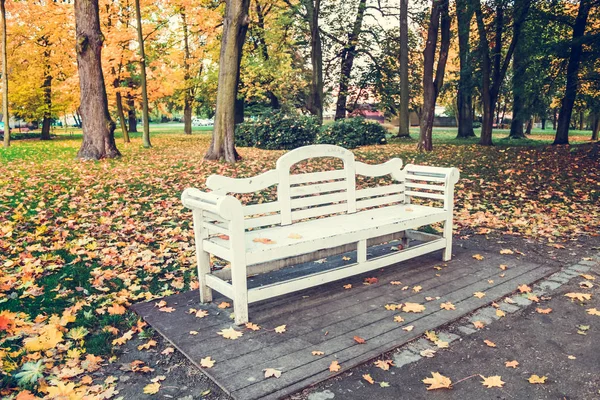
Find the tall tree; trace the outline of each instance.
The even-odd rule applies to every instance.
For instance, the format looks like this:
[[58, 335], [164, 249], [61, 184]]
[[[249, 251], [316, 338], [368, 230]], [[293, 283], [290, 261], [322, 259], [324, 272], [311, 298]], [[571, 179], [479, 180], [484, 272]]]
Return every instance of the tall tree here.
[[531, 0], [516, 1], [513, 6], [512, 15], [513, 25], [512, 36], [507, 49], [503, 51], [503, 38], [504, 30], [507, 25], [504, 14], [506, 5], [502, 0], [495, 3], [495, 12], [493, 17], [494, 43], [491, 54], [485, 22], [486, 18], [482, 9], [481, 0], [475, 0], [475, 12], [479, 36], [479, 50], [481, 54], [482, 84], [482, 99], [483, 117], [480, 141], [480, 145], [493, 145], [492, 134], [494, 119], [494, 113], [499, 94], [513, 53], [520, 36], [521, 28], [530, 7]]
[[140, 4], [140, 0], [135, 0], [136, 26], [137, 31], [140, 61], [140, 78], [142, 93], [143, 117], [143, 133], [142, 138], [144, 147], [147, 148], [151, 147], [150, 139], [149, 124], [148, 97], [146, 73], [146, 58], [144, 46], [144, 42]]
[[362, 28], [366, 6], [366, 0], [359, 0], [356, 16], [351, 30], [348, 34], [347, 39], [342, 51], [341, 58], [341, 67], [338, 88], [338, 96], [336, 105], [335, 120], [346, 118], [348, 93], [351, 75], [353, 66], [357, 53], [357, 48]]
[[0, 0], [0, 28], [2, 31], [2, 51], [1, 55], [2, 59], [2, 110], [4, 126], [4, 131], [3, 146], [6, 148], [10, 146], [10, 133], [9, 120], [8, 97], [8, 77], [7, 54], [7, 36], [6, 19], [5, 0]]
[[223, 160], [233, 163], [240, 157], [235, 148], [234, 140], [235, 126], [236, 103], [239, 81], [241, 56], [249, 21], [248, 14], [250, 0], [229, 0], [226, 5], [221, 42], [217, 98], [214, 129], [210, 146], [205, 156], [208, 160]]
[[562, 100], [558, 118], [558, 125], [555, 137], [554, 144], [569, 144], [568, 136], [572, 113], [577, 93], [578, 85], [578, 76], [580, 61], [582, 56], [583, 44], [582, 39], [584, 35], [590, 10], [592, 5], [592, 0], [580, 0], [578, 12], [573, 27], [572, 38], [566, 76], [566, 86], [564, 96]]
[[191, 54], [190, 56], [189, 35], [189, 30], [185, 8], [183, 6], [180, 11], [184, 42], [184, 81], [185, 85], [184, 90], [184, 133], [191, 135], [192, 133], [192, 116], [193, 94], [193, 86], [191, 82], [190, 62]]
[[52, 120], [52, 82], [53, 78], [51, 68], [49, 61], [50, 57], [50, 48], [51, 44], [46, 36], [42, 36], [39, 41], [41, 46], [44, 48], [43, 55], [44, 64], [43, 68], [44, 72], [44, 78], [42, 86], [44, 103], [43, 122], [42, 120], [41, 140], [50, 140], [50, 132]]
[[400, 94], [399, 117], [399, 126], [398, 137], [405, 138], [410, 138], [409, 105], [410, 100], [409, 95], [409, 53], [408, 48], [409, 44], [408, 29], [408, 0], [400, 0], [400, 53], [399, 57], [400, 81]]
[[82, 159], [92, 159], [113, 158], [121, 156], [114, 139], [115, 124], [110, 118], [104, 78], [101, 63], [101, 55], [102, 43], [104, 39], [100, 29], [98, 0], [75, 0], [76, 42], [77, 61], [80, 86], [80, 109], [82, 118], [83, 136], [82, 145], [77, 156]]
[[305, 17], [309, 27], [310, 33], [310, 53], [312, 70], [311, 77], [310, 95], [307, 106], [311, 114], [315, 115], [320, 124], [323, 120], [323, 89], [324, 85], [323, 78], [323, 62], [322, 43], [319, 22], [319, 17], [321, 6], [321, 0], [301, 0], [301, 3], [305, 9]]
[[471, 23], [474, 11], [473, 9], [472, 0], [456, 0], [456, 8], [458, 32], [459, 54], [460, 69], [457, 99], [457, 109], [458, 131], [457, 138], [469, 138], [475, 136], [473, 129], [473, 103], [472, 96], [474, 84], [473, 79], [473, 63], [469, 40], [470, 39]]
[[[424, 53], [423, 94], [423, 110], [420, 125], [420, 133], [418, 145], [418, 149], [422, 151], [430, 151], [433, 149], [432, 142], [432, 132], [435, 108], [435, 104], [440, 90], [443, 84], [443, 81], [450, 43], [450, 27], [449, 4], [449, 0], [434, 0], [432, 5], [428, 30]], [[437, 66], [434, 74], [434, 64], [438, 38], [438, 34], [440, 37], [440, 43]]]
[[520, 139], [525, 137], [523, 126], [528, 117], [525, 104], [526, 88], [525, 90], [526, 80], [527, 54], [525, 50], [525, 44], [524, 40], [519, 40], [515, 48], [513, 56], [513, 73], [512, 78], [513, 106], [513, 113], [511, 124], [509, 137], [512, 139]]

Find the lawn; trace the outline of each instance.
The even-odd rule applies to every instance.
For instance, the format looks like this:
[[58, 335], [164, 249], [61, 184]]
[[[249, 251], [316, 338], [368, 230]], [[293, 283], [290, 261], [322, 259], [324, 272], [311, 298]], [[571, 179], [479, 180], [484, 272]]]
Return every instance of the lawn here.
[[[12, 394], [19, 388], [42, 394], [63, 391], [92, 394], [109, 393], [113, 382], [96, 381], [92, 374], [105, 363], [115, 361], [121, 345], [137, 334], [143, 337], [150, 334], [127, 309], [130, 304], [195, 288], [195, 264], [190, 212], [182, 206], [178, 196], [188, 186], [203, 188], [207, 176], [214, 173], [240, 177], [250, 176], [271, 169], [282, 152], [244, 148], [238, 149], [244, 160], [234, 165], [204, 161], [203, 157], [210, 140], [209, 129], [196, 128], [192, 136], [182, 135], [180, 125], [152, 127], [152, 149], [142, 149], [139, 133], [132, 135], [132, 143], [126, 145], [118, 134], [117, 143], [123, 155], [121, 159], [82, 163], [75, 158], [81, 139], [80, 132], [58, 131], [53, 141], [16, 140], [8, 150], [0, 150], [0, 313], [0, 361], [4, 372], [0, 385], [3, 397]], [[575, 245], [582, 236], [597, 235], [600, 230], [600, 167], [599, 146], [587, 142], [589, 133], [575, 134], [577, 146], [544, 146], [553, 139], [551, 132], [535, 131], [533, 140], [515, 141], [502, 140], [508, 133], [499, 131], [494, 138], [497, 146], [484, 148], [467, 141], [454, 140], [455, 130], [435, 129], [433, 153], [416, 153], [414, 140], [392, 140], [389, 145], [364, 147], [354, 151], [358, 159], [370, 163], [379, 163], [398, 156], [406, 162], [459, 167], [462, 177], [456, 189], [456, 232], [459, 236], [500, 234], [518, 236], [558, 248]]]

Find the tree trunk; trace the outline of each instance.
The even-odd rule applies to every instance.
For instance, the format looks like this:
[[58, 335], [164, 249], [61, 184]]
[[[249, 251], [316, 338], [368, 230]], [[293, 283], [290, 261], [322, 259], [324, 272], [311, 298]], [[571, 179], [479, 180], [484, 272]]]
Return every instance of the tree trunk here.
[[135, 0], [136, 26], [138, 41], [140, 61], [140, 77], [142, 93], [142, 110], [143, 132], [142, 139], [144, 148], [151, 148], [149, 126], [148, 97], [147, 92], [146, 64], [143, 33], [141, 17], [140, 0]]
[[579, 112], [579, 130], [582, 131], [585, 129], [585, 119], [584, 112], [585, 111], [581, 110]]
[[190, 60], [189, 35], [187, 21], [185, 12], [183, 10], [180, 14], [182, 19], [182, 24], [184, 43], [184, 80], [185, 84], [184, 93], [184, 133], [191, 135], [192, 133], [192, 115], [193, 91], [192, 84], [190, 81], [191, 76], [189, 64]]
[[8, 77], [7, 54], [7, 36], [6, 21], [5, 0], [0, 0], [0, 28], [2, 32], [1, 54], [2, 60], [2, 110], [4, 126], [4, 131], [3, 146], [7, 149], [10, 145], [10, 131], [9, 120], [8, 97]]
[[348, 92], [353, 65], [356, 55], [356, 50], [360, 35], [366, 7], [366, 0], [359, 0], [358, 9], [352, 30], [348, 35], [346, 45], [342, 51], [341, 62], [341, 69], [338, 87], [338, 96], [336, 106], [335, 120], [346, 118]]
[[592, 133], [591, 140], [596, 142], [599, 138], [600, 124], [600, 114], [595, 114], [594, 117], [592, 127]]
[[558, 118], [558, 125], [555, 137], [554, 144], [568, 144], [569, 140], [568, 136], [573, 107], [577, 93], [578, 85], [578, 78], [579, 66], [582, 53], [582, 40], [591, 6], [591, 0], [581, 0], [579, 6], [578, 12], [574, 25], [569, 59], [567, 67], [565, 95], [562, 100]]
[[528, 120], [525, 134], [527, 135], [531, 135], [533, 124], [533, 118], [530, 117]]
[[[420, 123], [420, 134], [417, 148], [422, 151], [432, 151], [432, 132], [435, 109], [435, 104], [440, 90], [443, 84], [443, 81], [450, 43], [450, 29], [449, 4], [448, 0], [434, 0], [432, 5], [426, 43], [424, 51], [423, 94], [423, 117]], [[437, 44], [438, 30], [441, 37], [438, 61], [434, 78], [434, 68], [433, 68]]]
[[128, 130], [131, 134], [133, 132], [137, 133], [137, 118], [135, 110], [135, 102], [133, 97], [130, 92], [127, 95], [128, 117]]
[[408, 30], [408, 0], [400, 0], [400, 53], [399, 57], [400, 89], [399, 125], [398, 137], [403, 138], [410, 138], [409, 101], [409, 68], [408, 66], [409, 60], [408, 41], [409, 43]]
[[557, 128], [557, 108], [553, 108], [553, 117], [552, 122], [553, 126], [553, 130], [556, 130]]
[[513, 99], [513, 117], [510, 130], [509, 138], [514, 139], [523, 139], [525, 135], [523, 128], [524, 121], [527, 117], [525, 107], [525, 88], [526, 80], [525, 73], [527, 62], [524, 50], [523, 42], [521, 40], [516, 47], [513, 56], [513, 75], [512, 79]]
[[77, 61], [80, 86], [80, 105], [83, 133], [83, 142], [77, 156], [82, 159], [92, 159], [113, 158], [121, 156], [114, 139], [115, 124], [110, 117], [101, 62], [101, 53], [103, 38], [100, 28], [98, 0], [75, 0], [76, 42]]
[[[40, 140], [51, 140], [50, 132], [52, 120], [52, 77], [49, 63], [50, 51], [47, 46], [44, 51], [44, 79], [42, 87], [44, 102], [44, 109], [42, 127]], [[51, 45], [46, 41], [46, 46]]]
[[469, 3], [473, 0], [456, 0], [458, 31], [460, 72], [457, 99], [458, 133], [456, 138], [466, 138], [475, 137], [473, 126], [473, 108], [472, 93], [474, 84], [472, 76], [473, 72], [469, 38], [471, 27], [471, 21], [473, 14], [473, 6]]
[[231, 163], [235, 162], [240, 157], [235, 148], [234, 141], [237, 92], [239, 81], [241, 56], [249, 21], [248, 12], [250, 0], [231, 0], [226, 3], [226, 7], [221, 42], [220, 58], [215, 123], [211, 144], [205, 156], [208, 160], [224, 160]]
[[122, 96], [120, 92], [117, 90], [116, 95], [116, 100], [117, 112], [125, 144], [126, 143], [130, 143], [130, 139], [124, 115], [122, 100]]
[[319, 26], [320, 0], [302, 0], [302, 4], [306, 11], [306, 18], [309, 26], [310, 32], [311, 61], [312, 71], [310, 92], [310, 96], [307, 102], [307, 109], [316, 117], [320, 124], [322, 124], [323, 118], [323, 89], [324, 85], [323, 80], [322, 51], [322, 44]]
[[544, 130], [546, 129], [546, 118], [544, 117], [545, 118], [541, 118], [541, 129]]

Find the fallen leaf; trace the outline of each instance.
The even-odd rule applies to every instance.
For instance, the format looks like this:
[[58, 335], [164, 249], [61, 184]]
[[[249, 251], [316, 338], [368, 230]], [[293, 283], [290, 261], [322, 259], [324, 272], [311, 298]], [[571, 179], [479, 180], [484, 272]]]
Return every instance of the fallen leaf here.
[[163, 307], [158, 309], [160, 310], [158, 311], [169, 313], [171, 313], [175, 311], [175, 308], [171, 307]]
[[422, 287], [420, 286], [414, 286], [413, 289], [414, 292], [417, 293], [421, 291], [422, 289]]
[[382, 381], [382, 382], [379, 383], [380, 387], [385, 388], [390, 387], [389, 383], [387, 382]]
[[426, 309], [423, 305], [416, 303], [405, 303], [402, 309], [402, 311], [407, 312], [419, 313], [424, 311]]
[[342, 259], [344, 261], [350, 261], [351, 259], [351, 257], [343, 256]]
[[334, 372], [338, 372], [341, 368], [340, 363], [339, 365], [338, 361], [332, 361], [329, 367], [329, 371]]
[[575, 360], [576, 358], [576, 357], [572, 355], [568, 355], [568, 357], [567, 358], [571, 360]]
[[243, 332], [240, 331], [236, 331], [234, 328], [230, 327], [231, 328], [223, 329], [216, 334], [218, 334], [222, 336], [224, 338], [233, 340], [237, 339], [243, 335]]
[[517, 290], [518, 289], [520, 293], [528, 293], [532, 291], [531, 287], [525, 284], [521, 284], [523, 285], [518, 286]]
[[426, 331], [425, 333], [425, 337], [429, 340], [435, 343], [435, 342], [439, 340], [439, 338], [435, 332], [433, 331]]
[[211, 368], [214, 366], [215, 362], [215, 361], [211, 359], [211, 356], [207, 356], [209, 357], [202, 358], [200, 361], [200, 363], [201, 367], [206, 368]]
[[390, 310], [393, 311], [401, 308], [401, 305], [393, 304], [387, 304], [384, 306], [386, 310]]
[[599, 310], [595, 308], [589, 308], [591, 309], [587, 309], [586, 312], [591, 315], [600, 316], [600, 310]]
[[361, 344], [365, 344], [366, 342], [366, 340], [358, 336], [354, 336], [353, 338], [356, 343]]
[[512, 360], [514, 361], [506, 361], [505, 363], [505, 367], [510, 368], [516, 368], [519, 364], [520, 363], [516, 360]]
[[594, 280], [596, 279], [595, 276], [587, 274], [581, 274], [580, 276], [587, 280]]
[[197, 335], [200, 333], [197, 331], [193, 330], [188, 333], [191, 335]]
[[[394, 322], [398, 322], [399, 323], [404, 322], [404, 318], [401, 316], [395, 316], [394, 318]], [[589, 314], [589, 311], [588, 312]]]
[[474, 296], [478, 298], [483, 298], [486, 294], [483, 292], [476, 292], [472, 294], [474, 295]]
[[594, 287], [593, 283], [592, 283], [588, 281], [583, 281], [579, 283], [579, 285], [580, 287], [586, 289], [592, 289], [590, 288]]
[[440, 306], [441, 309], [450, 310], [456, 310], [456, 307], [450, 302], [444, 302], [446, 303], [441, 303]]
[[255, 238], [254, 237], [253, 242], [265, 244], [275, 244], [276, 242], [270, 239], [266, 238]]
[[224, 234], [219, 234], [215, 236], [223, 240], [228, 240], [230, 239], [228, 235]]
[[485, 327], [485, 324], [481, 321], [477, 321], [473, 322], [474, 327], [478, 329], [481, 329]]
[[431, 358], [435, 356], [436, 351], [432, 349], [425, 349], [420, 352], [420, 355], [424, 357]]
[[252, 331], [256, 331], [260, 330], [260, 326], [251, 322], [247, 322], [245, 325], [246, 328], [252, 330]]
[[198, 318], [203, 318], [209, 315], [207, 311], [205, 310], [199, 310], [195, 313], [195, 317]]
[[591, 298], [591, 294], [583, 293], [574, 293], [573, 292], [565, 294], [565, 296], [570, 298], [579, 300], [581, 302], [592, 299]]
[[552, 308], [547, 308], [543, 309], [538, 307], [537, 309], [536, 307], [536, 312], [542, 314], [548, 314], [552, 312]]
[[506, 316], [505, 312], [499, 309], [497, 309], [495, 313], [498, 318], [501, 318]]
[[533, 302], [538, 303], [540, 300], [537, 295], [529, 294], [527, 298], [529, 300]]
[[435, 345], [439, 348], [449, 348], [449, 343], [445, 341], [439, 340], [438, 339], [435, 343]]
[[414, 329], [414, 325], [410, 325], [408, 326], [402, 328], [402, 329], [408, 332], [412, 331]]
[[154, 340], [149, 340], [147, 343], [137, 346], [138, 350], [146, 350], [152, 347], [156, 346], [157, 342]]
[[390, 281], [391, 285], [400, 285], [403, 283], [400, 281], [391, 281], [391, 283]]
[[271, 368], [267, 368], [264, 370], [264, 374], [265, 378], [273, 377], [278, 378], [281, 376], [282, 372], [279, 370], [278, 370]]
[[378, 278], [374, 277], [368, 277], [370, 278], [365, 278], [364, 281], [365, 284], [376, 284], [378, 282]]
[[155, 382], [147, 385], [144, 387], [143, 392], [146, 394], [157, 394], [160, 389], [161, 385], [159, 382]]
[[374, 362], [374, 364], [375, 366], [385, 371], [389, 370], [391, 365], [392, 367], [393, 365], [393, 361], [391, 360], [378, 360]]
[[231, 304], [227, 302], [224, 302], [224, 301], [220, 303], [219, 302], [218, 307], [219, 309], [223, 309], [231, 307]]
[[172, 347], [168, 347], [164, 349], [161, 353], [163, 355], [168, 355], [174, 353], [174, 348]]
[[126, 312], [126, 308], [123, 306], [119, 304], [113, 304], [107, 308], [108, 314], [113, 315], [121, 315], [125, 313]]
[[514, 254], [514, 252], [512, 250], [508, 249], [501, 249], [500, 252], [500, 254], [506, 255], [507, 254]]
[[274, 329], [276, 333], [281, 333], [281, 334], [285, 332], [286, 332], [286, 325], [281, 325], [279, 326], [278, 326]]
[[488, 388], [499, 387], [503, 387], [504, 383], [506, 382], [502, 381], [500, 376], [495, 376], [485, 377], [482, 375], [480, 375], [482, 379], [483, 379], [482, 384]]
[[432, 390], [445, 388], [446, 389], [450, 389], [452, 384], [451, 380], [449, 378], [442, 375], [437, 372], [432, 372], [432, 377], [430, 378], [423, 379], [423, 382], [427, 385], [431, 385], [426, 390]]
[[371, 384], [374, 384], [374, 380], [373, 379], [370, 375], [371, 374], [365, 374], [362, 376], [364, 380]]
[[347, 284], [342, 287], [345, 289], [350, 289], [352, 288], [352, 284]]
[[504, 271], [505, 270], [509, 267], [508, 266], [503, 264], [502, 263], [499, 267], [500, 269]]
[[322, 351], [314, 350], [316, 351], [312, 351], [312, 355], [316, 356], [320, 356], [326, 354]]
[[484, 258], [483, 256], [479, 254], [476, 254], [471, 257], [477, 260], [483, 260]]
[[528, 379], [529, 383], [534, 384], [543, 384], [546, 382], [547, 378], [548, 377], [544, 376], [541, 377], [537, 375], [533, 374]]
[[492, 347], [497, 347], [495, 343], [491, 341], [486, 339], [485, 341], [484, 339], [484, 342], [487, 346]]
[[302, 236], [296, 233], [290, 233], [288, 236], [288, 238], [295, 239], [301, 239], [302, 237]]
[[153, 306], [160, 308], [165, 307], [167, 304], [168, 303], [164, 300], [162, 300], [158, 302]]

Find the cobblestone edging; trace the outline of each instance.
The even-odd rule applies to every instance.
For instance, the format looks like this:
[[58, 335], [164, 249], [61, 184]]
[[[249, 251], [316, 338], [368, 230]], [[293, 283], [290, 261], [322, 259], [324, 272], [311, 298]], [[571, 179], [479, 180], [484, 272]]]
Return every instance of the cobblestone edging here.
[[[541, 296], [559, 288], [581, 274], [590, 271], [591, 267], [595, 266], [600, 264], [600, 252], [590, 260], [582, 260], [575, 264], [567, 267], [563, 267], [560, 271], [553, 274], [533, 285], [531, 294]], [[470, 324], [458, 325], [451, 325], [457, 333], [451, 333], [447, 331], [438, 332], [438, 337], [443, 341], [450, 343], [463, 338], [478, 331], [473, 328], [472, 322], [481, 321], [487, 326], [500, 318], [496, 313], [496, 308], [489, 305], [478, 310], [473, 315], [466, 317]], [[396, 368], [400, 368], [406, 365], [417, 361], [424, 357], [419, 354], [426, 349], [439, 350], [432, 342], [423, 338], [420, 338], [401, 347], [393, 354], [393, 360]], [[532, 301], [528, 300], [526, 296], [522, 294], [513, 294], [506, 297], [500, 301], [498, 301], [499, 309], [507, 313], [514, 313], [532, 304]], [[510, 297], [510, 304], [503, 300]], [[309, 400], [318, 400], [313, 398], [309, 396]]]

